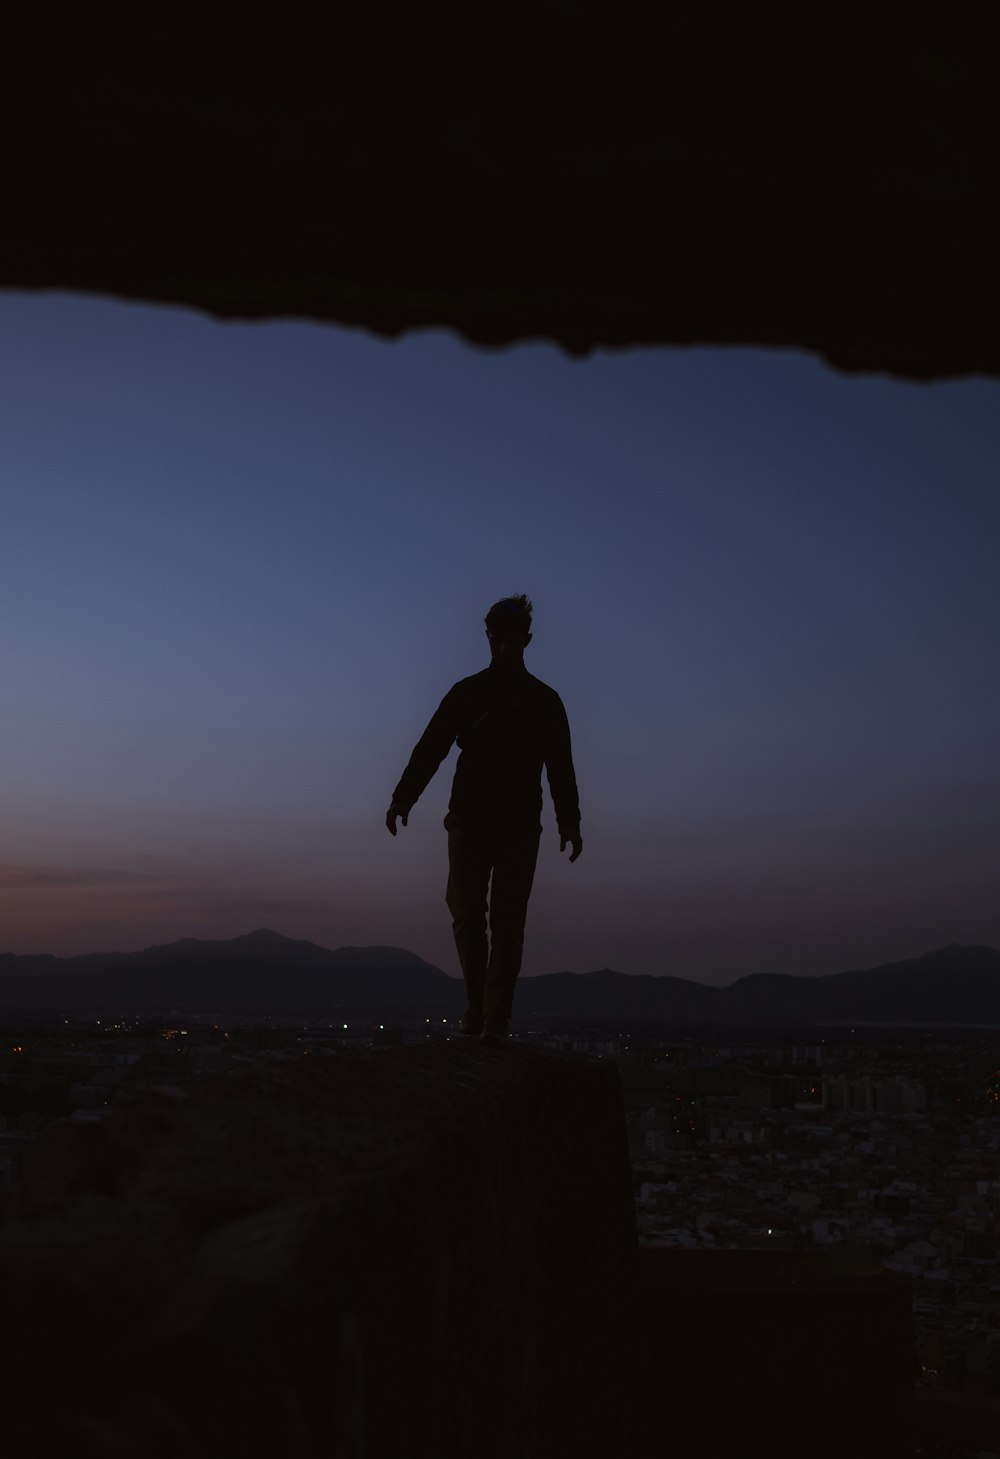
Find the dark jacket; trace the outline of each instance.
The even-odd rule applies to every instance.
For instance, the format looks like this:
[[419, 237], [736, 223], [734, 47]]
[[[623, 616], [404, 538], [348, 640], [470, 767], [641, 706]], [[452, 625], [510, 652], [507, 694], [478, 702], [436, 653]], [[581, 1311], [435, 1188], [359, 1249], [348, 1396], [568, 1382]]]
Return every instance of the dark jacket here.
[[541, 773], [544, 764], [561, 836], [571, 837], [579, 833], [580, 816], [568, 721], [560, 695], [522, 668], [500, 670], [491, 664], [486, 670], [458, 682], [446, 695], [415, 748], [393, 795], [393, 801], [408, 814], [456, 740], [460, 751], [448, 810], [463, 827], [491, 829], [500, 828], [520, 829], [539, 823], [542, 804]]

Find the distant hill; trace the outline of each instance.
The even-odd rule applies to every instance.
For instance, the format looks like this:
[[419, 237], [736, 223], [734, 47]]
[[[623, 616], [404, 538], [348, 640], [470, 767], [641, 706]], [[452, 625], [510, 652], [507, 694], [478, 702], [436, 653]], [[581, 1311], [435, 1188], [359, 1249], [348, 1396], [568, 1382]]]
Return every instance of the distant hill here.
[[[455, 1017], [464, 1005], [462, 982], [404, 949], [377, 946], [331, 950], [262, 929], [224, 942], [186, 939], [132, 953], [96, 953], [65, 959], [47, 955], [0, 955], [0, 1017], [13, 1012], [88, 1013], [119, 1011], [146, 1014], [214, 1012], [228, 1015], [375, 1013], [391, 1016]], [[747, 976], [722, 989], [682, 978], [626, 975], [609, 969], [583, 974], [564, 972], [519, 980], [516, 1016], [735, 1023], [842, 1022], [1000, 1024], [1000, 950], [953, 944], [915, 959], [815, 978], [767, 974]]]
[[758, 975], [742, 978], [723, 991], [735, 1017], [757, 1021], [764, 1017], [783, 1019], [802, 1018], [816, 1021], [913, 1022], [1000, 1024], [1000, 951], [986, 946], [952, 944], [913, 959], [816, 978], [805, 978]]
[[518, 982], [517, 1014], [557, 1014], [615, 1018], [623, 1017], [694, 1022], [712, 1020], [722, 1023], [831, 1022], [1000, 1024], [1000, 951], [988, 947], [953, 944], [920, 957], [867, 969], [817, 977], [759, 974], [742, 978], [727, 987], [712, 987], [680, 978], [628, 976], [608, 970], [582, 975], [562, 973]]
[[605, 969], [585, 974], [563, 972], [518, 980], [515, 1009], [520, 1018], [527, 1014], [608, 1018], [622, 1017], [695, 1021], [717, 1017], [721, 990], [698, 982], [670, 976], [630, 975]]
[[187, 939], [130, 953], [97, 953], [62, 959], [49, 956], [0, 955], [0, 1017], [10, 1010], [63, 1012], [113, 1010], [150, 1014], [173, 1012], [222, 1012], [253, 1015], [390, 1008], [399, 1013], [455, 1011], [456, 981], [410, 952], [390, 947], [325, 949], [313, 943], [288, 939], [266, 928], [226, 941]]

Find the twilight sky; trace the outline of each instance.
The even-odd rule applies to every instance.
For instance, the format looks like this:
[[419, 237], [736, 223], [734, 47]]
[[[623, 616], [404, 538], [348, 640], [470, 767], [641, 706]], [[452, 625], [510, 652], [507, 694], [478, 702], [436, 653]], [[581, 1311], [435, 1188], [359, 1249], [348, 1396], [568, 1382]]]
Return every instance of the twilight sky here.
[[227, 938], [263, 925], [326, 945], [403, 945], [458, 976], [446, 908], [445, 817], [455, 750], [394, 842], [383, 826], [391, 791], [425, 723], [450, 684], [489, 662], [481, 618], [495, 598], [524, 590], [536, 603], [528, 668], [560, 692], [571, 717], [585, 848], [576, 866], [560, 855], [550, 802], [527, 930], [525, 974], [610, 967], [726, 983], [755, 970], [817, 975], [914, 955], [950, 941], [1000, 944], [1000, 680], [998, 676], [1000, 383], [975, 380], [922, 386], [840, 374], [793, 352], [644, 350], [571, 361], [546, 344], [483, 354], [435, 331], [390, 342], [306, 323], [219, 324], [194, 313], [68, 296], [0, 294], [0, 666], [5, 703], [0, 741], [0, 952], [125, 950], [187, 936]]

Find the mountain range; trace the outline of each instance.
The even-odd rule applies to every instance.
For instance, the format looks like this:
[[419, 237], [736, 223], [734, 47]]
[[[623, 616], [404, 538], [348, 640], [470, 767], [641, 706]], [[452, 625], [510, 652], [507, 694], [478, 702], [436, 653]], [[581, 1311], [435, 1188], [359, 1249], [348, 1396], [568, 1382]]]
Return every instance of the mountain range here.
[[[67, 1014], [111, 1012], [158, 1015], [175, 1012], [259, 1016], [297, 1014], [456, 1017], [465, 1005], [461, 982], [404, 949], [377, 946], [330, 949], [263, 929], [225, 941], [186, 939], [129, 953], [95, 953], [72, 957], [0, 954], [0, 1019], [12, 1013]], [[818, 977], [755, 973], [722, 988], [672, 976], [627, 975], [608, 969], [582, 974], [563, 972], [521, 979], [517, 985], [516, 1018], [613, 1019], [724, 1023], [825, 1022], [1000, 1024], [1000, 951], [986, 946], [952, 944], [909, 960]]]

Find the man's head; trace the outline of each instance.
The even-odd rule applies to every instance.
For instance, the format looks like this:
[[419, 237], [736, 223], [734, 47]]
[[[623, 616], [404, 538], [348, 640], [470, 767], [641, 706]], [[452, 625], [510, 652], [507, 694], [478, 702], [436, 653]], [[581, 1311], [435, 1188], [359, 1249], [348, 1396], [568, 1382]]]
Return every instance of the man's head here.
[[531, 640], [532, 603], [524, 594], [500, 600], [492, 605], [485, 618], [486, 630], [493, 662], [499, 664], [522, 663], [524, 649]]

